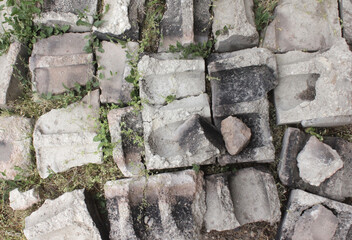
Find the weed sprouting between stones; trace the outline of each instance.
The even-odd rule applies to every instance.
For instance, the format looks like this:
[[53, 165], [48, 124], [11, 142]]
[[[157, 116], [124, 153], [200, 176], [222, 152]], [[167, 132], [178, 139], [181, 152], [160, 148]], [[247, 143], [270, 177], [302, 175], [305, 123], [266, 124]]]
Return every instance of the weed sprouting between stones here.
[[256, 27], [259, 32], [263, 31], [273, 19], [273, 12], [279, 1], [277, 0], [254, 0], [254, 7], [255, 21]]

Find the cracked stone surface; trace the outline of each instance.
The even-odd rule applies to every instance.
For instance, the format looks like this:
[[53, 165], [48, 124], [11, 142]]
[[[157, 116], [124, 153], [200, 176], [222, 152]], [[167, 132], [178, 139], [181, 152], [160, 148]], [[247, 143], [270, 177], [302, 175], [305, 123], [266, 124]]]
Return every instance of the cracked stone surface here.
[[46, 200], [43, 205], [29, 216], [25, 218], [25, 225], [24, 234], [28, 240], [62, 239], [72, 239], [73, 235], [76, 240], [88, 240], [86, 239], [98, 240], [102, 239], [98, 230], [88, 210], [85, 200], [86, 200], [83, 189], [81, 190], [76, 190], [72, 192], [68, 192], [53, 200]]
[[[124, 176], [128, 177], [139, 176], [143, 175], [145, 168], [142, 162], [142, 157], [143, 147], [133, 141], [137, 135], [143, 137], [143, 127], [141, 113], [135, 113], [133, 106], [120, 109], [115, 109], [111, 110], [108, 114], [109, 129], [111, 136], [111, 141], [116, 144], [113, 150], [113, 156], [114, 160]], [[134, 130], [133, 131], [133, 136], [128, 136], [125, 132], [130, 129]]]
[[349, 0], [342, 0], [344, 1], [340, 1], [341, 14], [343, 25], [343, 36], [348, 44], [352, 44], [352, 2]]
[[10, 207], [14, 210], [25, 210], [29, 208], [40, 201], [40, 198], [38, 192], [34, 190], [36, 189], [31, 189], [27, 191], [23, 192], [20, 192], [17, 187], [16, 189], [12, 190], [9, 194]]
[[318, 186], [311, 185], [303, 180], [300, 176], [299, 169], [297, 163], [297, 155], [301, 152], [311, 136], [296, 128], [287, 128], [287, 129], [283, 138], [282, 148], [279, 165], [278, 166], [278, 174], [282, 183], [292, 188], [297, 188], [311, 192], [322, 196], [340, 201], [343, 201], [345, 198], [352, 197], [351, 178], [352, 180], [352, 143], [337, 137], [325, 137], [323, 142], [337, 152], [343, 162], [343, 167], [330, 177], [323, 182]]
[[128, 63], [129, 60], [126, 56], [126, 50], [132, 55], [136, 53], [138, 49], [138, 43], [134, 42], [128, 42], [125, 49], [121, 44], [103, 41], [102, 46], [104, 50], [104, 54], [98, 51], [96, 52], [99, 69], [97, 75], [99, 79], [101, 92], [100, 99], [101, 103], [128, 103], [131, 99], [130, 93], [133, 89], [133, 84], [126, 81], [125, 78], [129, 75], [131, 68]]
[[2, 73], [0, 79], [0, 108], [9, 108], [8, 103], [18, 98], [22, 93], [20, 82], [20, 78], [25, 75], [24, 65], [27, 60], [27, 51], [23, 45], [18, 42], [15, 42], [10, 45], [8, 52], [1, 56], [0, 57], [0, 72]]
[[104, 188], [111, 229], [110, 234], [110, 239], [129, 239], [175, 239], [186, 240], [201, 239], [200, 232], [203, 222], [203, 217], [206, 209], [205, 202], [204, 181], [202, 172], [197, 173], [192, 170], [187, 170], [179, 172], [166, 173], [149, 176], [147, 181], [145, 178], [124, 179], [107, 182]]
[[[329, 239], [347, 240], [351, 238], [352, 216], [352, 206], [335, 201], [299, 190], [292, 190], [289, 199], [281, 227], [280, 227], [277, 238], [281, 240], [292, 239], [296, 231], [302, 231], [301, 238], [297, 239], [302, 239], [304, 233], [307, 238], [303, 239], [326, 239], [324, 238], [308, 238], [312, 236], [321, 236], [322, 233], [326, 233], [325, 238], [332, 234], [332, 238], [326, 238]], [[313, 217], [312, 222], [306, 223], [304, 229], [301, 225], [303, 221], [307, 221], [311, 216]], [[336, 221], [333, 217], [337, 218], [337, 226], [335, 231], [333, 231]], [[322, 217], [323, 212], [328, 212], [328, 216]], [[314, 224], [320, 225], [318, 231], [315, 227]], [[326, 224], [324, 228], [322, 224]], [[323, 206], [325, 209], [321, 210]]]
[[34, 22], [37, 24], [42, 24], [54, 27], [57, 25], [62, 26], [67, 25], [71, 26], [70, 27], [69, 31], [74, 32], [87, 32], [91, 30], [91, 26], [82, 25], [78, 26], [76, 24], [79, 19], [79, 13], [85, 13], [87, 17], [87, 22], [93, 25], [93, 17], [97, 12], [98, 0], [77, 0], [73, 1], [69, 0], [43, 0], [42, 11], [40, 15], [34, 18]]
[[344, 39], [340, 40], [327, 51], [322, 53], [308, 53], [296, 51], [280, 55], [277, 55], [279, 78], [279, 84], [275, 91], [275, 102], [277, 114], [277, 124], [287, 124], [300, 123], [305, 127], [333, 127], [352, 123], [352, 106], [351, 95], [352, 87], [350, 75], [352, 74], [351, 66], [352, 60], [352, 54]]
[[47, 178], [50, 172], [49, 169], [56, 173], [65, 171], [73, 167], [80, 166], [90, 163], [94, 163], [98, 164], [102, 163], [102, 152], [98, 150], [99, 142], [92, 141], [97, 134], [97, 122], [99, 118], [99, 90], [95, 90], [85, 97], [79, 102], [70, 105], [66, 108], [59, 109], [55, 109], [41, 116], [36, 123], [33, 136], [33, 142], [36, 153], [37, 168], [39, 173], [42, 178]]
[[317, 1], [303, 0], [284, 0], [279, 2], [279, 3], [275, 10], [274, 19], [269, 25], [266, 31], [263, 44], [264, 47], [276, 52], [284, 52], [298, 50], [311, 51], [326, 50], [333, 46], [335, 42], [341, 38], [341, 28], [339, 18], [338, 5], [338, 1], [332, 0]]
[[268, 50], [261, 48], [253, 48], [229, 53], [215, 54], [211, 55], [209, 59], [208, 69], [211, 81], [213, 119], [216, 126], [220, 129], [220, 125], [222, 120], [230, 116], [237, 117], [251, 129], [252, 136], [250, 142], [242, 152], [234, 156], [227, 153], [221, 156], [218, 160], [221, 165], [232, 163], [247, 162], [270, 162], [274, 160], [274, 148], [269, 126], [269, 103], [267, 99], [267, 92], [274, 88], [277, 84], [276, 75], [276, 63], [275, 56]]
[[29, 60], [29, 65], [32, 76], [33, 90], [41, 94], [49, 94], [47, 93], [58, 94], [68, 91], [64, 86], [68, 88], [73, 88], [75, 84], [84, 85], [90, 80], [92, 79], [94, 70], [93, 63], [93, 54], [84, 52], [84, 48], [88, 40], [89, 33], [69, 33], [57, 36], [52, 36], [48, 38], [40, 40], [34, 44], [32, 54]]
[[213, 35], [216, 36], [217, 40], [215, 44], [215, 52], [230, 52], [246, 48], [254, 47], [258, 45], [259, 39], [259, 35], [256, 29], [254, 21], [253, 4], [253, 0], [218, 0], [214, 5], [213, 9], [214, 13], [213, 25], [212, 26]]
[[22, 174], [26, 175], [26, 170], [31, 163], [30, 155], [31, 137], [33, 130], [33, 124], [31, 119], [21, 117], [17, 116], [11, 116], [9, 117], [0, 117], [0, 172], [4, 172], [6, 176], [0, 174], [0, 178], [2, 178], [10, 180], [14, 180], [15, 176], [19, 173], [16, 169], [16, 165], [24, 170]]

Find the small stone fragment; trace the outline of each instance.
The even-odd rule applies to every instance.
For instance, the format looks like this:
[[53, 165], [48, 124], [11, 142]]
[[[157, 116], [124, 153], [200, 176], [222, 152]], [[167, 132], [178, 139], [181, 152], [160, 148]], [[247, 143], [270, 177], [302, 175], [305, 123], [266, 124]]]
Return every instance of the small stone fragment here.
[[314, 206], [310, 209], [305, 211], [302, 216], [298, 220], [294, 229], [294, 233], [291, 240], [313, 240], [317, 239], [322, 240], [332, 240], [335, 233], [337, 229], [338, 224], [338, 220], [334, 213], [326, 208], [320, 204]]
[[305, 181], [311, 184], [311, 185], [318, 186], [337, 171], [343, 167], [343, 162], [337, 152], [327, 145], [321, 142], [313, 135], [306, 144], [302, 151], [298, 154], [297, 159], [297, 163], [299, 170], [300, 177]]
[[[127, 108], [117, 109], [111, 110], [108, 114], [109, 129], [111, 136], [111, 141], [116, 145], [113, 150], [113, 157], [115, 162], [125, 177], [139, 176], [143, 175], [145, 168], [142, 162], [143, 142], [137, 140], [143, 137], [143, 128], [141, 114], [139, 113], [135, 113], [133, 107], [125, 107]], [[129, 132], [130, 129], [133, 132]]]
[[182, 45], [186, 44], [194, 43], [194, 18], [193, 14], [194, 9], [193, 0], [166, 0], [166, 10], [164, 14], [160, 24], [161, 34], [163, 36], [158, 49], [159, 52], [168, 51], [170, 45], [176, 45], [179, 41]]
[[203, 219], [206, 209], [205, 202], [204, 181], [202, 172], [197, 173], [191, 169], [179, 172], [158, 174], [144, 178], [125, 179], [107, 182], [104, 187], [105, 195], [107, 202], [107, 207], [111, 229], [110, 232], [110, 239], [117, 240], [131, 240], [144, 239], [148, 240], [159, 239], [172, 239], [187, 240], [200, 239], [200, 231], [203, 225]]
[[39, 202], [40, 200], [39, 194], [33, 189], [29, 190], [25, 192], [19, 192], [18, 188], [12, 190], [9, 194], [10, 207], [14, 210], [25, 210], [29, 208], [33, 205]]
[[228, 152], [232, 155], [236, 155], [238, 153], [244, 148], [246, 147], [250, 140], [251, 134], [251, 130], [239, 119], [235, 117], [230, 116], [222, 121], [221, 124], [221, 132], [224, 139], [226, 148]]
[[214, 15], [212, 31], [217, 40], [215, 44], [215, 50], [218, 52], [230, 52], [242, 49], [247, 48], [253, 47], [257, 45], [259, 41], [259, 35], [256, 29], [254, 21], [253, 4], [253, 0], [217, 0], [213, 7]]
[[21, 95], [22, 91], [21, 87], [20, 78], [24, 76], [25, 71], [24, 66], [27, 60], [27, 51], [23, 45], [19, 42], [15, 42], [10, 45], [7, 53], [3, 54], [0, 58], [0, 72], [2, 73], [0, 79], [0, 108], [9, 108], [8, 103], [15, 100]]
[[48, 177], [50, 170], [56, 173], [65, 171], [73, 167], [80, 166], [90, 163], [94, 163], [98, 164], [102, 163], [102, 152], [98, 150], [99, 142], [93, 140], [97, 133], [97, 122], [99, 119], [99, 90], [95, 90], [83, 98], [81, 102], [74, 103], [63, 109], [55, 109], [41, 116], [36, 123], [33, 138], [33, 142], [36, 153], [37, 168], [39, 173], [42, 178]]
[[[31, 163], [30, 154], [31, 141], [31, 137], [33, 130], [33, 122], [29, 119], [17, 116], [12, 116], [10, 117], [0, 117], [0, 177], [9, 180], [14, 180], [15, 176], [20, 173], [26, 175], [27, 171], [26, 170]], [[16, 169], [16, 167], [20, 167], [23, 171], [19, 173]]]
[[132, 42], [128, 42], [125, 49], [120, 44], [104, 41], [102, 43], [103, 53], [97, 51], [97, 58], [99, 69], [97, 75], [99, 79], [101, 91], [100, 99], [102, 103], [113, 103], [117, 104], [121, 102], [127, 104], [131, 99], [130, 95], [133, 88], [133, 84], [126, 81], [125, 77], [129, 75], [131, 68], [128, 63], [129, 59], [125, 56], [127, 51], [133, 56], [136, 52], [138, 48], [138, 43]]
[[266, 31], [263, 44], [264, 47], [276, 52], [286, 52], [295, 50], [314, 51], [329, 49], [337, 40], [341, 38], [341, 28], [339, 18], [338, 5], [338, 1], [334, 0], [315, 1], [307, 0], [284, 0], [279, 2], [279, 3], [275, 10], [274, 20], [271, 22]]
[[81, 190], [76, 190], [72, 192], [68, 192], [53, 200], [46, 200], [43, 205], [29, 216], [25, 218], [25, 225], [24, 234], [28, 240], [66, 239], [85, 240], [89, 239], [92, 240], [102, 240], [99, 231], [88, 210], [85, 200], [86, 200], [83, 189]]
[[50, 93], [55, 94], [59, 94], [64, 92], [71, 88], [75, 87], [75, 84], [84, 85], [93, 78], [93, 54], [85, 52], [84, 49], [88, 41], [89, 33], [68, 33], [57, 36], [52, 36], [48, 38], [40, 40], [34, 44], [32, 54], [29, 61], [30, 70], [32, 75], [33, 90], [38, 92], [40, 94], [46, 94]]

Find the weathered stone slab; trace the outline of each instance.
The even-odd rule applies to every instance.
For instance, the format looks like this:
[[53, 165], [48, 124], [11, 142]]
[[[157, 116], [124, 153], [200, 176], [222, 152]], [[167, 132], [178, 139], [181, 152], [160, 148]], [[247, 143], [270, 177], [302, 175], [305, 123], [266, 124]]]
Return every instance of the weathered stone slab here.
[[217, 174], [205, 177], [206, 187], [206, 202], [207, 210], [204, 217], [205, 225], [207, 231], [209, 232], [214, 230], [218, 231], [222, 231], [234, 229], [240, 226], [240, 224], [236, 218], [234, 211], [234, 203], [232, 202], [231, 195], [228, 183], [229, 178], [230, 174]]
[[214, 3], [213, 10], [214, 14], [213, 25], [212, 30], [214, 35], [217, 39], [215, 46], [215, 51], [220, 52], [229, 52], [252, 47], [258, 45], [259, 41], [259, 35], [256, 29], [254, 21], [253, 4], [253, 0], [219, 0]]
[[103, 41], [102, 46], [104, 50], [104, 53], [97, 51], [97, 60], [99, 68], [97, 75], [99, 79], [101, 91], [100, 101], [103, 103], [128, 103], [131, 99], [130, 94], [133, 89], [133, 84], [125, 81], [125, 77], [129, 75], [130, 71], [130, 67], [128, 63], [129, 60], [126, 56], [126, 51], [130, 52], [132, 56], [138, 49], [138, 43], [134, 42], [128, 42], [125, 49], [121, 44]]
[[236, 172], [235, 175], [230, 177], [229, 184], [232, 200], [234, 204], [234, 210], [236, 218], [241, 225], [254, 222], [266, 221], [272, 224], [280, 221], [281, 214], [280, 209], [280, 203], [276, 186], [274, 179], [271, 174], [251, 168], [245, 168]]
[[40, 200], [39, 194], [33, 189], [29, 190], [25, 192], [20, 192], [17, 187], [16, 189], [12, 190], [9, 194], [10, 207], [14, 210], [25, 210], [29, 208], [33, 205], [39, 202]]
[[104, 12], [101, 19], [104, 22], [98, 27], [93, 26], [93, 30], [99, 37], [103, 38], [108, 39], [108, 37], [114, 37], [131, 39], [137, 41], [139, 38], [139, 27], [143, 22], [145, 12], [144, 11], [145, 0], [123, 0], [117, 1], [109, 0], [105, 0], [103, 3], [102, 9], [107, 9], [106, 7], [108, 6], [108, 11]]
[[310, 184], [315, 186], [319, 186], [323, 182], [330, 177], [337, 171], [343, 167], [343, 162], [337, 152], [327, 145], [319, 141], [315, 136], [311, 136], [303, 149], [297, 156], [297, 165], [299, 169], [300, 175], [302, 179]]
[[198, 43], [203, 43], [208, 41], [209, 34], [211, 29], [211, 19], [212, 17], [210, 11], [210, 7], [212, 3], [211, 0], [194, 0], [194, 41]]
[[273, 21], [268, 27], [265, 34], [263, 45], [264, 47], [276, 52], [284, 52], [296, 50], [313, 51], [329, 49], [341, 36], [341, 29], [338, 10], [338, 2], [334, 0], [315, 1], [305, 0], [284, 0], [279, 3], [275, 10], [275, 17]]
[[21, 168], [24, 170], [22, 174], [26, 174], [26, 169], [31, 163], [30, 157], [31, 135], [33, 131], [33, 124], [31, 120], [26, 118], [15, 116], [9, 117], [0, 117], [0, 172], [4, 172], [5, 176], [0, 173], [0, 178], [8, 179], [9, 180], [13, 180], [18, 173], [15, 169], [16, 166]]
[[[292, 190], [290, 196], [287, 208], [277, 238], [281, 240], [292, 239], [337, 239], [346, 240], [351, 239], [352, 235], [351, 231], [352, 223], [352, 206], [331, 200], [299, 190]], [[329, 212], [329, 218], [323, 217], [317, 210], [323, 207]], [[315, 220], [309, 224], [306, 224], [304, 230], [300, 226], [304, 220], [309, 217], [310, 218], [314, 218]], [[302, 232], [298, 238], [293, 238], [296, 231]], [[335, 222], [334, 217], [338, 219], [336, 230], [333, 232]], [[328, 236], [333, 233], [332, 238], [325, 238]], [[316, 236], [315, 238], [308, 238], [313, 236]], [[320, 234], [327, 233], [324, 236]], [[323, 238], [317, 237], [321, 235]], [[305, 235], [307, 238], [303, 238]]]
[[80, 166], [90, 163], [102, 164], [102, 152], [98, 151], [99, 142], [94, 142], [93, 139], [97, 134], [97, 122], [99, 119], [99, 90], [95, 90], [88, 95], [80, 102], [69, 105], [67, 108], [59, 109], [55, 109], [41, 116], [36, 123], [33, 138], [33, 142], [36, 153], [36, 158], [38, 171], [41, 177], [45, 178], [49, 176], [49, 169], [56, 173], [65, 171], [73, 167]]
[[69, 31], [74, 32], [87, 32], [91, 30], [91, 26], [81, 25], [79, 26], [76, 24], [79, 19], [79, 14], [82, 13], [88, 17], [84, 20], [93, 25], [93, 16], [97, 14], [97, 10], [98, 0], [77, 0], [73, 1], [69, 0], [43, 0], [42, 11], [40, 15], [34, 18], [34, 22], [38, 24], [43, 24], [49, 26], [55, 27], [57, 25], [62, 26], [67, 25], [71, 26], [70, 27]]
[[294, 233], [291, 240], [299, 240], [303, 239], [312, 240], [316, 239], [323, 240], [328, 240], [332, 239], [336, 231], [338, 224], [338, 220], [334, 213], [326, 208], [322, 205], [318, 204], [308, 210], [304, 211], [303, 215], [299, 218], [296, 224], [294, 229]]
[[[298, 129], [294, 128], [288, 128], [285, 133], [283, 140], [282, 149], [278, 168], [278, 172], [280, 179], [283, 184], [293, 188], [299, 188], [322, 196], [341, 201], [348, 197], [352, 197], [352, 189], [351, 185], [352, 173], [352, 143], [339, 138], [331, 137], [324, 138], [324, 143], [328, 145], [337, 152], [343, 162], [343, 167], [323, 182], [318, 186], [311, 185], [303, 180], [300, 176], [299, 169], [297, 165], [297, 156], [302, 150], [310, 138], [310, 135], [306, 134]], [[321, 154], [320, 150], [317, 154]]]
[[205, 63], [202, 58], [190, 59], [178, 59], [179, 55], [175, 54], [164, 53], [150, 56], [144, 56], [140, 61], [138, 65], [138, 69], [143, 78], [140, 82], [140, 94], [141, 98], [146, 100], [150, 104], [157, 104], [159, 105], [167, 103], [167, 97], [171, 96], [175, 99], [179, 99], [191, 96], [197, 96], [205, 92]]
[[102, 239], [98, 229], [89, 212], [85, 201], [84, 190], [76, 190], [72, 192], [68, 192], [53, 200], [46, 200], [40, 208], [25, 219], [25, 225], [24, 234], [28, 240], [64, 239], [70, 239], [85, 240], [87, 239], [98, 240]]
[[158, 51], [160, 52], [164, 51], [168, 51], [170, 45], [176, 45], [179, 41], [182, 45], [189, 44], [194, 42], [194, 5], [193, 0], [166, 0], [166, 10], [161, 21], [160, 25], [161, 33], [163, 37], [160, 43]]
[[229, 117], [221, 121], [221, 132], [224, 139], [226, 148], [228, 152], [232, 155], [236, 155], [238, 153], [249, 143], [251, 135], [251, 132], [249, 128], [239, 119], [235, 117]]
[[25, 73], [24, 67], [27, 60], [27, 49], [23, 45], [18, 42], [15, 42], [10, 45], [8, 52], [0, 57], [0, 72], [2, 73], [0, 79], [0, 108], [7, 108], [9, 102], [14, 100], [20, 96], [22, 92], [21, 86], [20, 79]]
[[32, 74], [33, 90], [38, 92], [40, 94], [45, 94], [49, 93], [58, 94], [62, 93], [66, 91], [64, 85], [69, 88], [73, 88], [76, 83], [83, 85], [92, 79], [94, 70], [93, 65], [93, 53], [87, 53], [83, 50], [88, 40], [86, 37], [90, 35], [87, 33], [82, 34], [76, 33], [68, 33], [62, 35], [49, 37], [49, 38], [40, 40], [34, 44], [32, 55], [29, 60], [30, 70]]
[[206, 209], [203, 174], [201, 172], [197, 173], [191, 170], [180, 171], [182, 172], [167, 173], [149, 176], [148, 179], [144, 178], [125, 179], [121, 180], [107, 182], [104, 188], [111, 229], [110, 234], [110, 239], [129, 239], [175, 239], [186, 240], [200, 239], [200, 231], [202, 227], [204, 214]]
[[214, 123], [220, 130], [220, 124], [222, 120], [230, 116], [235, 116], [244, 122], [251, 130], [252, 136], [249, 145], [240, 153], [234, 156], [227, 154], [221, 156], [218, 160], [221, 165], [230, 163], [245, 162], [270, 162], [274, 160], [274, 148], [270, 131], [267, 92], [274, 88], [277, 84], [276, 77], [276, 64], [275, 57], [269, 50], [258, 48], [254, 48], [230, 53], [218, 54], [212, 55], [209, 60], [208, 69], [211, 80], [212, 96], [212, 106]]
[[343, 36], [348, 44], [352, 44], [352, 2], [349, 0], [341, 0], [339, 1], [340, 5], [340, 13], [342, 18], [343, 32]]
[[[113, 152], [113, 156], [114, 160], [121, 171], [126, 177], [139, 176], [143, 175], [145, 168], [142, 162], [143, 142], [138, 142], [138, 137], [143, 137], [143, 127], [141, 114], [134, 112], [133, 107], [126, 107], [128, 108], [116, 109], [112, 110], [108, 113], [108, 117], [109, 127], [112, 142], [115, 144]], [[129, 128], [133, 132], [129, 133]], [[128, 133], [131, 135], [127, 135], [127, 131]]]
[[321, 53], [290, 52], [285, 54], [277, 55], [277, 59], [279, 72], [279, 84], [275, 91], [275, 102], [277, 113], [277, 120], [278, 124], [283, 124], [300, 123], [304, 126], [329, 127], [343, 125], [352, 123], [352, 100], [351, 102], [352, 81], [350, 77], [352, 73], [351, 67], [352, 61], [352, 55], [345, 40], [341, 39], [328, 51]]

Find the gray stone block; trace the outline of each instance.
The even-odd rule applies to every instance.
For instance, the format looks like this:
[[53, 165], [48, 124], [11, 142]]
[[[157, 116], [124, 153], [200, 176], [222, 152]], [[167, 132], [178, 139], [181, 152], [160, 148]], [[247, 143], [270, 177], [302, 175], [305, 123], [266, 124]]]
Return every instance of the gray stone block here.
[[83, 85], [92, 79], [94, 71], [93, 64], [93, 54], [87, 53], [83, 50], [88, 40], [86, 37], [90, 35], [87, 33], [82, 34], [76, 33], [68, 33], [62, 35], [49, 37], [49, 38], [40, 40], [34, 44], [33, 50], [29, 62], [33, 85], [33, 90], [38, 92], [40, 94], [45, 94], [49, 93], [58, 94], [65, 92], [67, 90], [63, 85], [69, 88], [73, 88], [76, 83]]
[[29, 119], [17, 116], [12, 116], [10, 117], [0, 117], [0, 172], [4, 172], [6, 176], [0, 174], [0, 178], [2, 178], [10, 180], [14, 180], [15, 176], [20, 172], [15, 171], [16, 166], [17, 166], [23, 169], [23, 173], [25, 176], [27, 172], [26, 170], [31, 163], [30, 153], [31, 141], [31, 137], [33, 130], [33, 122]]
[[253, 0], [219, 0], [214, 3], [213, 9], [214, 15], [212, 31], [214, 36], [216, 36], [217, 40], [215, 44], [215, 51], [220, 52], [229, 52], [252, 47], [257, 46], [259, 42], [259, 35], [256, 29], [254, 21], [253, 4]]
[[212, 2], [211, 0], [194, 0], [194, 41], [198, 43], [203, 43], [208, 41], [209, 33], [210, 35], [211, 25], [211, 21], [212, 15], [211, 17], [210, 9]]
[[42, 7], [42, 13], [34, 18], [34, 22], [38, 24], [42, 24], [54, 27], [57, 25], [62, 26], [67, 25], [71, 26], [70, 27], [69, 31], [74, 32], [87, 32], [91, 30], [91, 26], [77, 26], [76, 23], [79, 19], [79, 13], [85, 14], [88, 18], [88, 22], [93, 25], [93, 17], [97, 12], [98, 0], [77, 0], [73, 1], [67, 0], [44, 0]]
[[185, 44], [189, 44], [194, 42], [194, 8], [193, 0], [166, 0], [166, 10], [161, 21], [160, 25], [161, 33], [163, 37], [160, 43], [158, 51], [160, 52], [164, 51], [168, 51], [170, 45], [176, 45], [177, 42], [179, 42], [183, 45]]
[[109, 6], [109, 10], [103, 14], [101, 20], [105, 21], [98, 27], [93, 26], [93, 31], [100, 37], [104, 39], [108, 40], [108, 37], [112, 37], [123, 38], [131, 39], [136, 41], [139, 40], [139, 27], [143, 22], [145, 12], [144, 11], [145, 0], [124, 0], [120, 1], [106, 0], [103, 3], [102, 9], [106, 9], [106, 6]]
[[230, 116], [235, 116], [244, 122], [251, 130], [252, 136], [249, 145], [240, 153], [234, 156], [227, 154], [221, 156], [218, 160], [220, 164], [224, 165], [229, 163], [246, 162], [270, 162], [274, 160], [274, 148], [270, 131], [267, 92], [273, 89], [277, 85], [276, 74], [276, 64], [275, 57], [269, 50], [258, 48], [254, 48], [230, 53], [218, 54], [212, 55], [209, 60], [208, 69], [211, 80], [213, 120], [216, 126], [220, 129], [220, 124], [222, 120]]
[[343, 167], [323, 182], [318, 186], [311, 185], [303, 180], [300, 176], [297, 164], [297, 156], [302, 150], [310, 137], [310, 135], [306, 134], [298, 129], [294, 128], [288, 128], [285, 133], [283, 140], [282, 148], [279, 165], [278, 166], [278, 172], [280, 179], [283, 184], [293, 188], [299, 188], [322, 196], [341, 201], [348, 197], [352, 197], [351, 178], [352, 180], [352, 143], [339, 138], [329, 137], [324, 138], [324, 143], [328, 145], [337, 152], [343, 162]]
[[36, 123], [33, 136], [33, 142], [36, 153], [37, 168], [39, 173], [42, 178], [47, 178], [49, 175], [49, 169], [56, 173], [65, 171], [73, 167], [80, 166], [90, 163], [94, 163], [98, 164], [102, 163], [102, 152], [98, 150], [99, 142], [92, 141], [97, 134], [97, 121], [99, 121], [99, 90], [95, 90], [88, 95], [80, 102], [69, 105], [67, 108], [59, 109], [55, 109], [41, 116]]
[[8, 52], [1, 56], [0, 57], [0, 72], [2, 73], [0, 79], [0, 108], [9, 108], [8, 103], [15, 100], [20, 96], [22, 92], [21, 83], [21, 77], [25, 76], [25, 69], [24, 67], [27, 61], [27, 55], [28, 57], [27, 49], [23, 45], [18, 42], [15, 42], [10, 45]]
[[104, 188], [111, 229], [110, 234], [110, 239], [128, 240], [133, 239], [175, 239], [186, 240], [201, 239], [200, 232], [203, 222], [203, 217], [206, 209], [203, 174], [201, 172], [197, 173], [191, 170], [187, 170], [179, 172], [159, 174], [143, 178], [126, 179], [107, 182]]
[[137, 54], [138, 47], [138, 43], [134, 42], [128, 42], [125, 49], [120, 44], [104, 41], [103, 40], [102, 45], [104, 53], [97, 51], [97, 60], [99, 68], [97, 75], [99, 79], [101, 92], [100, 101], [103, 103], [128, 103], [131, 99], [130, 95], [133, 88], [133, 84], [126, 81], [125, 77], [129, 75], [131, 68], [128, 63], [129, 60], [126, 56], [126, 50], [132, 54]]
[[303, 0], [284, 0], [279, 2], [279, 3], [275, 10], [274, 20], [271, 22], [266, 31], [263, 44], [264, 47], [276, 52], [284, 52], [296, 50], [315, 51], [329, 49], [337, 40], [341, 38], [341, 28], [339, 19], [338, 4], [336, 0], [317, 1]]
[[[134, 112], [133, 107], [125, 107], [127, 108], [117, 109], [112, 110], [108, 113], [109, 131], [110, 129], [111, 139], [112, 143], [116, 144], [113, 150], [113, 157], [115, 162], [125, 177], [139, 176], [143, 175], [145, 168], [142, 162], [142, 156], [143, 148], [139, 144], [134, 142], [137, 135], [143, 137], [143, 128], [141, 114]], [[127, 133], [130, 128], [133, 132], [132, 135], [127, 136]]]
[[305, 127], [311, 126], [322, 127], [330, 127], [348, 124], [352, 123], [352, 104], [350, 94], [352, 90], [351, 77], [352, 71], [350, 67], [352, 60], [352, 55], [345, 40], [341, 39], [334, 44], [329, 51], [321, 53], [308, 53], [295, 51], [284, 54], [277, 55], [277, 60], [279, 72], [279, 84], [275, 91], [275, 102], [277, 113], [277, 124], [285, 124], [300, 123]]
[[24, 234], [28, 240], [66, 239], [71, 239], [84, 240], [88, 239], [95, 240], [102, 240], [100, 233], [89, 212], [85, 201], [84, 190], [76, 190], [72, 192], [68, 192], [53, 200], [46, 200], [43, 205], [29, 216], [25, 218], [25, 225]]
[[36, 189], [31, 189], [27, 191], [23, 192], [20, 192], [17, 187], [16, 189], [12, 190], [9, 194], [10, 207], [14, 210], [25, 210], [29, 208], [40, 201], [40, 198], [38, 192], [34, 190]]
[[352, 2], [349, 0], [339, 0], [340, 8], [341, 9], [340, 12], [342, 18], [343, 30], [343, 36], [348, 44], [352, 44]]
[[[305, 238], [303, 239], [333, 239], [346, 240], [351, 239], [352, 235], [351, 231], [352, 223], [352, 206], [331, 200], [299, 190], [291, 190], [290, 196], [283, 220], [282, 221], [280, 229], [278, 233], [277, 239], [281, 240], [296, 239], [302, 239], [305, 237], [318, 236], [322, 233], [326, 233], [325, 238]], [[324, 212], [328, 211], [329, 218], [321, 218], [321, 213], [316, 211], [323, 207], [325, 208]], [[314, 222], [306, 223], [304, 229], [300, 226], [302, 222], [308, 220], [314, 211]], [[334, 218], [338, 219], [336, 230], [332, 231], [336, 222]], [[301, 232], [299, 238], [294, 238], [294, 234]], [[332, 234], [332, 238], [326, 238], [326, 237]], [[318, 226], [314, 226], [313, 224], [318, 224]]]

